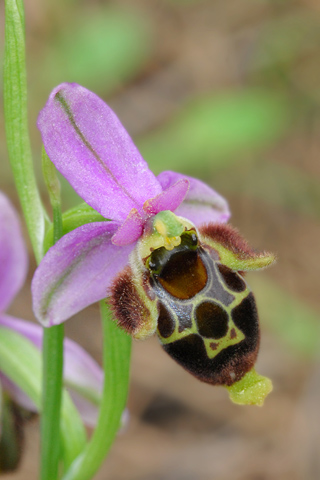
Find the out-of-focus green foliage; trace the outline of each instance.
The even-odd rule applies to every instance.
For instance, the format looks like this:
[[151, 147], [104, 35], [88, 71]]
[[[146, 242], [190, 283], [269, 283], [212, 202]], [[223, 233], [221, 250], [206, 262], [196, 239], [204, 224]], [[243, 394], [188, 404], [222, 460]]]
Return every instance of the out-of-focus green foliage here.
[[50, 43], [46, 45], [42, 53], [43, 57], [40, 72], [42, 80], [47, 86], [49, 90], [61, 82], [76, 82], [83, 85], [92, 90], [106, 94], [130, 79], [139, 71], [151, 51], [152, 41], [151, 32], [146, 20], [142, 17], [124, 10], [117, 10], [110, 8], [102, 8], [98, 10], [88, 10], [84, 15], [76, 15], [69, 27], [57, 32]]
[[319, 354], [320, 336], [320, 331], [319, 314], [303, 302], [295, 298], [274, 282], [270, 280], [265, 276], [254, 275], [250, 279], [250, 283], [255, 294], [260, 314], [261, 323], [269, 327], [286, 344], [304, 356], [311, 358]]
[[291, 14], [280, 15], [266, 22], [260, 32], [259, 39], [253, 61], [255, 68], [271, 65], [287, 65], [295, 63], [302, 54], [314, 51], [320, 47], [320, 40], [319, 17], [312, 15], [310, 11], [304, 11], [295, 9]]
[[288, 209], [292, 211], [318, 219], [320, 218], [320, 193], [319, 182], [317, 178], [312, 176], [301, 169], [288, 164], [281, 164], [277, 162], [264, 162], [262, 161], [256, 164], [235, 165], [233, 173], [227, 180], [223, 177], [225, 173], [219, 174], [216, 179], [218, 184], [223, 183], [225, 191], [235, 194], [243, 194], [249, 197], [259, 198], [269, 204]]
[[245, 90], [225, 92], [194, 100], [180, 110], [177, 115], [156, 131], [139, 140], [138, 145], [144, 157], [157, 173], [162, 170], [173, 169], [188, 171], [193, 171], [200, 165], [210, 167], [210, 170], [229, 167], [238, 161], [243, 153], [256, 152], [256, 158], [259, 158], [258, 151], [274, 142], [284, 131], [288, 125], [289, 108], [284, 98], [265, 90]]

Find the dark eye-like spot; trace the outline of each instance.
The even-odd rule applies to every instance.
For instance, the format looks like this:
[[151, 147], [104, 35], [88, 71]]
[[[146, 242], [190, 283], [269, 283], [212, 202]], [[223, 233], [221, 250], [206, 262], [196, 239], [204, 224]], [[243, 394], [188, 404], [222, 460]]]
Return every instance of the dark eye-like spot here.
[[223, 279], [227, 286], [229, 288], [233, 291], [237, 292], [241, 292], [245, 290], [246, 289], [246, 285], [239, 275], [224, 265], [220, 264], [218, 264], [218, 268], [223, 278]]
[[237, 337], [237, 334], [235, 329], [233, 328], [232, 327], [230, 334], [230, 338], [233, 339]]
[[245, 334], [247, 338], [251, 337], [255, 338], [259, 333], [258, 316], [255, 302], [254, 297], [251, 292], [247, 297], [243, 299], [241, 303], [233, 309], [231, 314], [234, 322], [237, 327]]
[[196, 307], [195, 315], [200, 335], [204, 337], [209, 338], [219, 339], [225, 336], [228, 330], [228, 314], [222, 307], [215, 303], [208, 301], [204, 301]]
[[158, 328], [159, 333], [163, 338], [167, 338], [171, 336], [175, 329], [175, 322], [173, 317], [169, 310], [161, 303], [159, 303], [159, 307]]

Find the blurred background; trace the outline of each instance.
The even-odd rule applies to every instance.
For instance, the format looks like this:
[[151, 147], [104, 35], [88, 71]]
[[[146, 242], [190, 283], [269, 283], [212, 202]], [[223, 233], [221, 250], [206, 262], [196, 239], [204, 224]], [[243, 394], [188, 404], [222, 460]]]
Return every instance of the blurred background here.
[[[62, 81], [75, 81], [96, 92], [111, 105], [135, 141], [154, 172], [171, 169], [201, 178], [229, 200], [232, 213], [231, 221], [257, 250], [269, 250], [276, 253], [279, 262], [269, 270], [247, 276], [256, 295], [260, 315], [262, 338], [257, 370], [274, 381], [274, 390], [262, 408], [235, 406], [229, 401], [227, 391], [200, 383], [171, 361], [161, 349], [156, 338], [143, 342], [134, 342], [129, 407], [131, 418], [125, 433], [119, 435], [104, 466], [95, 478], [99, 480], [311, 480], [320, 478], [320, 410], [319, 319], [320, 167], [319, 158], [320, 136], [320, 6], [318, 0], [139, 0], [133, 1], [73, 0], [26, 0], [27, 59], [29, 88], [30, 128], [37, 172], [44, 202], [48, 201], [41, 177], [40, 160], [41, 146], [36, 119], [52, 88]], [[97, 306], [92, 306], [66, 323], [67, 334], [81, 344], [101, 363], [100, 325]], [[36, 418], [26, 424], [26, 444], [19, 470], [3, 478], [14, 479], [36, 478], [39, 447], [38, 422]], [[0, 121], [0, 187], [19, 209], [6, 151], [2, 115]], [[11, 308], [11, 313], [32, 320], [30, 292], [27, 285]], [[63, 181], [64, 210], [80, 201]], [[2, 2], [0, 6], [2, 33], [4, 12]], [[30, 280], [35, 266], [31, 255]], [[3, 38], [1, 34], [0, 58], [3, 54]]]

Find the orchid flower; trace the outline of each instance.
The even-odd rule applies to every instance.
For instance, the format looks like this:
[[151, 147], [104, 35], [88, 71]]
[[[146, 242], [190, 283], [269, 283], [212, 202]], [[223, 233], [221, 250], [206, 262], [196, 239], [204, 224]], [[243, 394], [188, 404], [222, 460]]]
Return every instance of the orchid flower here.
[[[14, 317], [5, 313], [26, 279], [28, 261], [27, 253], [19, 223], [18, 215], [4, 194], [0, 192], [0, 328], [13, 330], [24, 337], [41, 350], [42, 342], [42, 328], [38, 325], [31, 322]], [[96, 421], [103, 382], [103, 371], [91, 356], [80, 346], [71, 340], [66, 338], [64, 342], [64, 352], [65, 356], [64, 369], [64, 382], [69, 389], [74, 401], [78, 408], [85, 423], [89, 426], [94, 426]], [[37, 411], [36, 406], [13, 381], [1, 372], [0, 365], [0, 381], [2, 386], [18, 404], [30, 411]]]
[[[46, 153], [57, 168], [86, 203], [101, 215], [101, 221], [85, 224], [69, 232], [50, 248], [35, 273], [32, 285], [34, 310], [36, 317], [45, 327], [59, 324], [92, 303], [111, 295], [112, 308], [120, 326], [137, 338], [145, 338], [156, 332], [164, 348], [176, 361], [202, 381], [232, 388], [230, 395], [238, 398], [239, 403], [262, 403], [262, 399], [272, 389], [270, 381], [256, 374], [253, 368], [259, 345], [259, 327], [254, 299], [242, 276], [244, 271], [265, 267], [274, 261], [274, 257], [268, 253], [255, 254], [235, 229], [225, 224], [230, 216], [227, 202], [213, 189], [199, 180], [171, 171], [164, 171], [157, 177], [151, 172], [114, 112], [95, 94], [76, 84], [63, 84], [54, 89], [39, 116], [38, 123]], [[248, 394], [244, 401], [240, 399], [244, 389]]]

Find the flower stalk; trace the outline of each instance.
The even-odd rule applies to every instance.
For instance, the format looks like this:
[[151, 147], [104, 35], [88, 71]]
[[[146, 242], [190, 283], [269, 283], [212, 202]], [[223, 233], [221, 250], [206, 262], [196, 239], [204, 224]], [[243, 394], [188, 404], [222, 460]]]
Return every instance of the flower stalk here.
[[[64, 326], [63, 324], [44, 329], [42, 350], [43, 366], [42, 401], [41, 434], [42, 441], [41, 446], [42, 451], [41, 458], [41, 471], [40, 476], [41, 480], [53, 480], [58, 478], [59, 470], [59, 462], [61, 453], [60, 436], [60, 422], [63, 382], [63, 352]], [[61, 210], [60, 187], [55, 168], [43, 149], [42, 156], [42, 160], [43, 172], [53, 212], [53, 243], [57, 242], [62, 236], [62, 215]]]
[[119, 328], [113, 320], [109, 306], [104, 299], [100, 303], [103, 334], [103, 365], [105, 374], [103, 391], [97, 425], [91, 439], [82, 453], [73, 463], [63, 478], [63, 480], [87, 480], [91, 479], [100, 467], [108, 452], [114, 440], [114, 438], [120, 426], [121, 416], [125, 408], [128, 392], [131, 349], [132, 338], [129, 335]]

